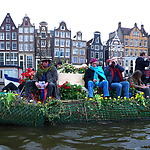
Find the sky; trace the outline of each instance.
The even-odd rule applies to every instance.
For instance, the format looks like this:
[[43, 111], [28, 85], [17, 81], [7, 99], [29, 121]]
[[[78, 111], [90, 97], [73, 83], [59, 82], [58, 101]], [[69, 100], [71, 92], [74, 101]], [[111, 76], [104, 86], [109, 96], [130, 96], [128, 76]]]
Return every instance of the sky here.
[[82, 31], [83, 40], [89, 40], [93, 38], [95, 30], [101, 32], [101, 41], [103, 42], [108, 41], [109, 33], [117, 30], [118, 23], [121, 22], [122, 27], [133, 28], [135, 23], [137, 23], [137, 25], [140, 29], [142, 23], [146, 31], [150, 34], [150, 22], [149, 18], [150, 10], [149, 12], [150, 5], [149, 0], [91, 0], [40, 0], [42, 1], [36, 0], [23, 0], [25, 1], [19, 0], [7, 0], [1, 1], [0, 10], [0, 22], [1, 24], [8, 12], [11, 16], [16, 26], [22, 23], [22, 20], [26, 13], [29, 18], [32, 24], [34, 23], [37, 30], [39, 27], [39, 23], [42, 21], [46, 21], [48, 24], [48, 29], [53, 31], [55, 27], [58, 28], [61, 21], [65, 21], [68, 29], [71, 29], [72, 37], [77, 33], [75, 32]]

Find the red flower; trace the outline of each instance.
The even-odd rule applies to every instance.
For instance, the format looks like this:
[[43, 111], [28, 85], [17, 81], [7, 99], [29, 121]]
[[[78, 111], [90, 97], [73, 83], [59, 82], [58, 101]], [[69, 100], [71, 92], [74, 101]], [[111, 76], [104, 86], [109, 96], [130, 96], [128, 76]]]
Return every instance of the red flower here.
[[68, 86], [64, 87], [64, 89], [70, 89], [69, 85], [68, 87], [66, 87]]

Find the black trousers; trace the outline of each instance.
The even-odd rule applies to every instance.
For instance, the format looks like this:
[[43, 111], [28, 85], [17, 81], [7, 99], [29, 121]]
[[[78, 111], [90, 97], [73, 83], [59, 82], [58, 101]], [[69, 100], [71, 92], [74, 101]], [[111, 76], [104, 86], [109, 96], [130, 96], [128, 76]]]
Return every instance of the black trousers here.
[[[35, 84], [35, 81], [32, 81], [30, 80], [26, 82], [25, 87], [25, 97], [27, 97], [31, 99], [31, 92], [36, 92], [38, 89]], [[47, 98], [51, 96], [53, 96], [53, 92], [55, 87], [55, 84], [53, 83], [49, 83], [47, 87], [48, 91], [47, 92], [47, 97], [46, 95]]]

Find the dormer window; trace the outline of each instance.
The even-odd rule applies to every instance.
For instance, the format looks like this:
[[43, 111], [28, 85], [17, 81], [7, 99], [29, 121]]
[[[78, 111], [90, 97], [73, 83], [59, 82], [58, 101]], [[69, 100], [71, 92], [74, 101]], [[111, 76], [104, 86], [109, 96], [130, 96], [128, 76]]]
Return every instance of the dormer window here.
[[10, 23], [10, 19], [9, 18], [5, 20], [7, 21], [5, 22]]
[[61, 30], [65, 30], [65, 26], [61, 26]]
[[25, 25], [28, 26], [28, 22], [26, 21], [25, 20]]
[[10, 31], [10, 25], [6, 25], [6, 31]]

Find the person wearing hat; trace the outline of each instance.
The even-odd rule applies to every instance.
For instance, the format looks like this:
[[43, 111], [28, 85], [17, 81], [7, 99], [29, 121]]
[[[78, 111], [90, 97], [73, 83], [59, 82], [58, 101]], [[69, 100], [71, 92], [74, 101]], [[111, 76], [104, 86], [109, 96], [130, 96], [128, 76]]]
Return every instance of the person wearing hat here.
[[104, 68], [104, 72], [107, 79], [109, 83], [109, 85], [111, 89], [116, 91], [116, 97], [117, 99], [120, 95], [121, 97], [122, 89], [124, 89], [124, 97], [129, 98], [129, 89], [130, 85], [128, 81], [124, 81], [123, 78], [122, 73], [124, 70], [124, 68], [122, 66], [118, 65], [117, 60], [115, 59], [111, 59], [113, 60], [109, 61], [109, 65], [108, 65]]
[[108, 83], [108, 82], [105, 75], [103, 70], [102, 67], [98, 66], [97, 67], [98, 61], [96, 58], [94, 58], [90, 60], [90, 66], [86, 71], [84, 76], [85, 86], [88, 90], [89, 96], [89, 98], [93, 98], [93, 90], [96, 86], [97, 87], [103, 88], [103, 91], [104, 97], [108, 97], [109, 96]]
[[[44, 89], [47, 88], [47, 93], [46, 98], [49, 99], [49, 97], [55, 97], [56, 99], [60, 99], [59, 94], [57, 83], [58, 77], [57, 70], [55, 66], [51, 63], [49, 59], [43, 59], [42, 58], [41, 63], [38, 64], [38, 68], [36, 73], [35, 73], [33, 81], [35, 82], [30, 82], [30, 81], [26, 83], [25, 92], [25, 96], [28, 97], [29, 100], [32, 99], [31, 96], [31, 91], [32, 89], [36, 91], [36, 90], [41, 89], [42, 89], [42, 92], [44, 92]], [[44, 96], [42, 96], [42, 100], [43, 98]], [[44, 95], [44, 93], [42, 94]]]

